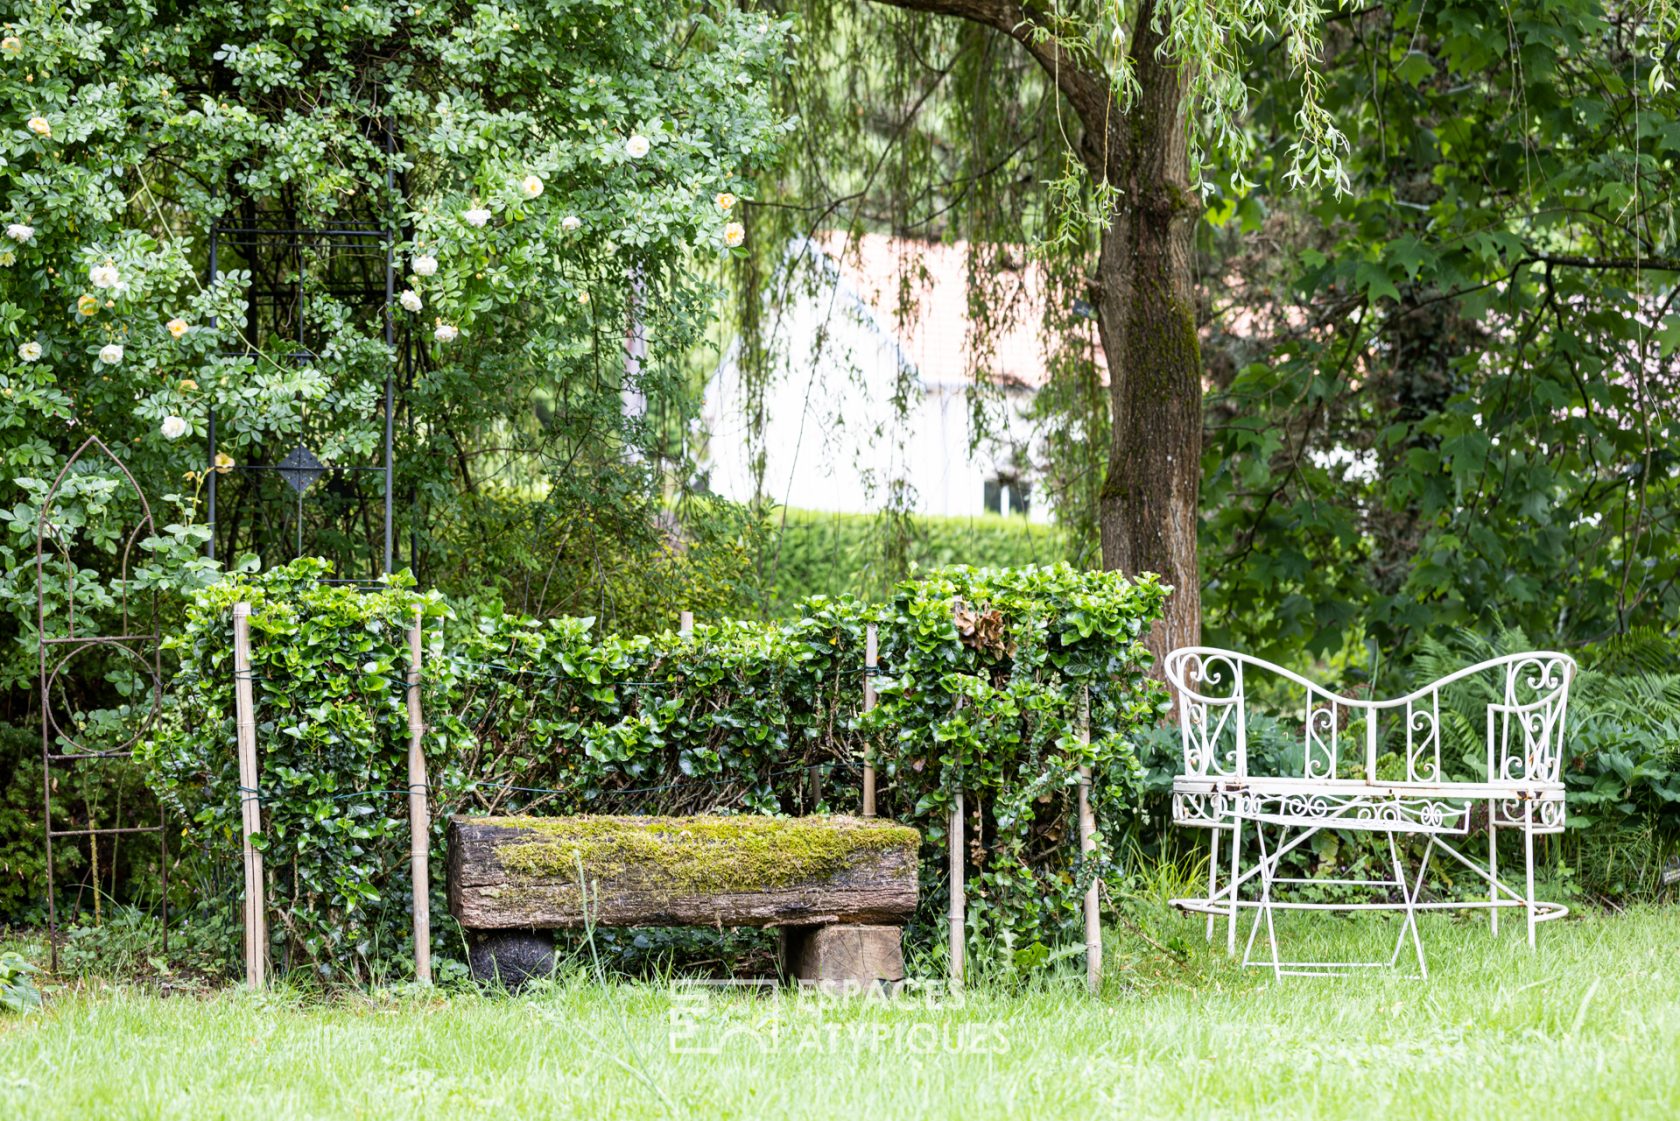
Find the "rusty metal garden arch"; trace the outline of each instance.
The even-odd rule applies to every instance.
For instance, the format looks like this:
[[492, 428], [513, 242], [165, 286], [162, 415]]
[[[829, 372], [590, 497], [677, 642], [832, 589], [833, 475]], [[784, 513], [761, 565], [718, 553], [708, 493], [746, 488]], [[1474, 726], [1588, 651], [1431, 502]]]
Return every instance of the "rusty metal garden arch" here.
[[[149, 833], [159, 834], [163, 947], [167, 952], [168, 860], [167, 833], [161, 807], [156, 825], [98, 827], [90, 820], [87, 828], [57, 829], [53, 820], [54, 769], [70, 763], [131, 759], [134, 746], [155, 721], [163, 704], [156, 593], [150, 593], [144, 628], [138, 628], [129, 603], [130, 573], [135, 547], [156, 532], [146, 495], [122, 460], [96, 435], [90, 435], [67, 460], [44, 497], [36, 528], [37, 637], [42, 736], [43, 790], [43, 829], [45, 837], [49, 943], [52, 967], [57, 968], [57, 903], [54, 842], [59, 838], [88, 837], [90, 846], [99, 844], [99, 837]], [[119, 567], [115, 575], [120, 617], [117, 634], [83, 633], [77, 629], [76, 587], [79, 570], [70, 545], [53, 516], [55, 503], [66, 479], [91, 448], [109, 460], [138, 502], [140, 516], [131, 532], [121, 538]], [[77, 739], [78, 730], [62, 727], [53, 705], [54, 687], [64, 669], [78, 654], [100, 648], [119, 651], [142, 668], [149, 687], [143, 713], [129, 738], [113, 749], [89, 750]], [[58, 554], [53, 563], [63, 565], [64, 625], [62, 632], [48, 633], [49, 599], [47, 556], [49, 541]]]

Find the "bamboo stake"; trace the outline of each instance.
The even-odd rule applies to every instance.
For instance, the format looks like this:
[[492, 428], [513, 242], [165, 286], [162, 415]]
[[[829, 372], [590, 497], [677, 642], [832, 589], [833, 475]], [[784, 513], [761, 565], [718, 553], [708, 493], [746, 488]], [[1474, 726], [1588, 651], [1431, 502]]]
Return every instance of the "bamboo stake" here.
[[[1087, 986], [1092, 995], [1098, 993], [1101, 986], [1102, 952], [1097, 879], [1094, 874], [1083, 900]], [[1088, 860], [1096, 853], [1095, 821], [1091, 800], [1092, 773], [1090, 766], [1080, 766], [1079, 771], [1078, 807], [1081, 854]], [[1082, 690], [1079, 711], [1079, 731], [1081, 743], [1088, 747], [1090, 738], [1089, 690]]]
[[252, 989], [261, 989], [264, 983], [267, 934], [263, 857], [253, 844], [252, 835], [261, 832], [261, 821], [249, 621], [251, 604], [242, 602], [234, 605], [233, 613], [236, 702], [236, 735], [242, 820], [242, 844], [245, 888], [244, 899], [244, 944], [247, 985]]
[[[948, 879], [949, 885], [948, 928], [949, 978], [953, 989], [960, 989], [964, 983], [965, 963], [965, 873], [964, 800], [961, 766], [959, 755], [953, 799], [948, 822]], [[953, 710], [962, 711], [964, 699], [958, 696]], [[958, 633], [961, 642], [960, 623]]]
[[[878, 636], [876, 624], [867, 624], [866, 636], [864, 691], [863, 707], [865, 712], [871, 711], [876, 705], [876, 693], [874, 679], [878, 664]], [[876, 786], [875, 771], [868, 745], [866, 745], [862, 782], [862, 815], [867, 818], [876, 817]]]
[[949, 910], [948, 914], [949, 976], [953, 989], [960, 989], [964, 982], [965, 948], [964, 828], [964, 797], [960, 785], [954, 794], [948, 825]]
[[420, 612], [417, 608], [415, 622], [409, 631], [410, 665], [407, 677], [407, 706], [410, 737], [408, 757], [408, 786], [411, 829], [412, 907], [416, 981], [423, 985], [431, 985], [429, 894], [429, 834], [430, 822], [426, 768], [423, 753], [424, 724], [422, 716], [420, 690], [423, 639]]

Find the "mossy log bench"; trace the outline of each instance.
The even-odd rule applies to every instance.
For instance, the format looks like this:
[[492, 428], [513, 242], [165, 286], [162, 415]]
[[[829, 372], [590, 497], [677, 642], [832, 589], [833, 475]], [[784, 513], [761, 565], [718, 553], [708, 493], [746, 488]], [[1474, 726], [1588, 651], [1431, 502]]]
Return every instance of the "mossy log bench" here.
[[780, 928], [785, 967], [792, 977], [834, 986], [902, 980], [900, 926], [916, 908], [920, 835], [914, 829], [876, 819], [841, 817], [776, 818], [753, 816], [638, 817], [584, 816], [546, 818], [456, 816], [449, 828], [449, 892], [451, 911], [468, 933], [473, 975], [516, 984], [552, 965], [552, 930], [599, 926], [747, 926]]

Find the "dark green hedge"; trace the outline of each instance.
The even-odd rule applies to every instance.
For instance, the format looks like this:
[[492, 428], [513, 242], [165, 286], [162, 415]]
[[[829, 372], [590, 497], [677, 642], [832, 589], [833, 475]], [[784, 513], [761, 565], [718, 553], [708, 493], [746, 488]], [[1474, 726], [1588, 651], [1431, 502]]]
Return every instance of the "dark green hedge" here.
[[[762, 577], [774, 614], [782, 617], [793, 613], [801, 600], [811, 595], [851, 595], [878, 602], [891, 596], [894, 574], [907, 564], [922, 572], [959, 564], [980, 567], [1019, 567], [1050, 564], [1070, 559], [1062, 533], [1055, 527], [1029, 524], [1024, 518], [989, 515], [973, 518], [915, 516], [894, 521], [883, 516], [838, 514], [787, 508], [772, 518]], [[894, 539], [900, 539], [902, 564], [892, 563]]]

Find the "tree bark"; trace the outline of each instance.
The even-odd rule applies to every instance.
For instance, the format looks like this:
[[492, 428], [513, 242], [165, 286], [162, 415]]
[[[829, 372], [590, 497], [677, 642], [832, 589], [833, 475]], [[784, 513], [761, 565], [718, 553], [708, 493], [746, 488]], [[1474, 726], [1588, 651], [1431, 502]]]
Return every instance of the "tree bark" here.
[[1193, 300], [1192, 240], [1201, 202], [1189, 182], [1185, 77], [1179, 69], [1156, 55], [1161, 38], [1150, 29], [1153, 5], [1147, 0], [1140, 9], [1132, 52], [1139, 90], [1131, 110], [1111, 131], [1106, 162], [1109, 177], [1124, 193], [1101, 243], [1095, 305], [1110, 381], [1110, 443], [1107, 473], [1099, 505], [1104, 566], [1128, 572], [1157, 571], [1175, 590], [1149, 643], [1158, 656], [1176, 647], [1200, 642], [1200, 589], [1197, 552], [1198, 506], [1202, 443], [1202, 367]]
[[1036, 39], [1033, 16], [1015, 0], [876, 0], [890, 6], [969, 19], [1007, 34], [1039, 62], [1083, 124], [1078, 154], [1092, 176], [1121, 188], [1115, 214], [1101, 241], [1092, 295], [1110, 382], [1110, 431], [1107, 471], [1098, 511], [1104, 567], [1129, 573], [1156, 572], [1175, 589], [1148, 644], [1157, 655], [1200, 639], [1200, 592], [1197, 535], [1202, 426], [1202, 368], [1193, 301], [1192, 240], [1201, 202], [1189, 183], [1186, 78], [1177, 66], [1156, 56], [1163, 37], [1150, 28], [1156, 17], [1154, 0], [1143, 0], [1137, 10], [1130, 52], [1139, 92], [1127, 113], [1115, 103], [1108, 78], [1047, 39]]

